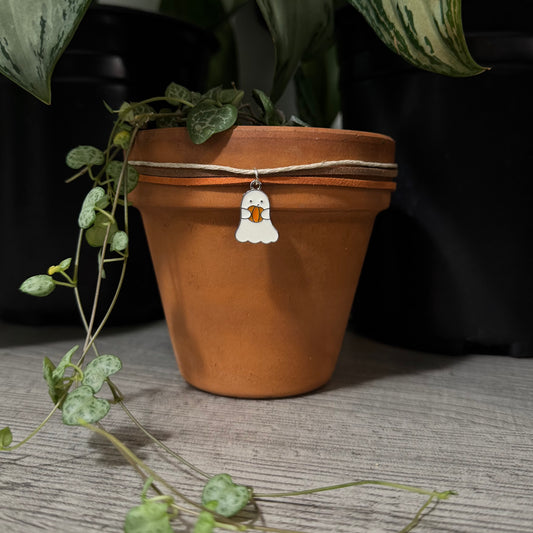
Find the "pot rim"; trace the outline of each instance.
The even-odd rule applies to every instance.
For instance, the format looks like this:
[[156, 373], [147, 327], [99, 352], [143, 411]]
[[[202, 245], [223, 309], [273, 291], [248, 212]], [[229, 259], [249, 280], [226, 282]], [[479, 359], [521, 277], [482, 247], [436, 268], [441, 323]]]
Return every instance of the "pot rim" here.
[[394, 141], [388, 136], [376, 133], [324, 128], [280, 126], [234, 126], [230, 130], [217, 134], [201, 145], [193, 144], [185, 128], [166, 128], [141, 131], [130, 154], [129, 164], [136, 168], [141, 175], [141, 180], [153, 183], [189, 186], [198, 185], [230, 185], [248, 183], [256, 177], [268, 183], [318, 185], [384, 189], [395, 190], [393, 180], [397, 174], [397, 166], [394, 160]]
[[[333, 137], [339, 137], [343, 136], [356, 137], [385, 140], [394, 144], [395, 142], [393, 138], [385, 134], [360, 130], [337, 128], [331, 128], [308, 126], [280, 126], [258, 125], [236, 125], [223, 132], [218, 133], [203, 145], [209, 144], [212, 140], [222, 135], [230, 133], [232, 137], [247, 136], [251, 133], [257, 134], [264, 132], [270, 132], [279, 133], [284, 132], [289, 134], [296, 133], [302, 136], [313, 136], [318, 133]], [[175, 126], [177, 127], [156, 128], [140, 130], [137, 135], [141, 136], [165, 135], [169, 132], [177, 132], [186, 133], [186, 127]], [[188, 134], [183, 136], [188, 138]]]

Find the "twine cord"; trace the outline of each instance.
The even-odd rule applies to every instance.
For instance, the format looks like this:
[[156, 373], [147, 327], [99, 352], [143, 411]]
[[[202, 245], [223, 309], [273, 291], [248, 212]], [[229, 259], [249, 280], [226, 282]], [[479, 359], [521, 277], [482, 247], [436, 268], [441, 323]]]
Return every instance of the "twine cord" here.
[[140, 166], [157, 168], [188, 169], [225, 172], [240, 175], [249, 175], [254, 176], [258, 173], [262, 175], [279, 174], [305, 170], [316, 170], [330, 168], [339, 166], [349, 166], [390, 170], [397, 170], [397, 164], [358, 160], [341, 160], [323, 161], [315, 163], [288, 166], [271, 168], [255, 169], [247, 169], [216, 165], [188, 163], [164, 162], [157, 162], [130, 160], [128, 163], [134, 166]]

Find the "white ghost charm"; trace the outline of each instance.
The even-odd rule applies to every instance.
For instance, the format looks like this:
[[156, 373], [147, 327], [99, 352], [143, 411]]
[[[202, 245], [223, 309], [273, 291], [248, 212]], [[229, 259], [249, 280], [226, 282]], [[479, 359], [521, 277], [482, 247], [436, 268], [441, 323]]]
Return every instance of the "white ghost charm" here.
[[238, 229], [236, 230], [235, 237], [240, 242], [261, 243], [270, 243], [278, 241], [278, 232], [271, 222], [270, 215], [270, 202], [268, 196], [258, 188], [252, 188], [244, 194], [241, 204], [241, 217]]

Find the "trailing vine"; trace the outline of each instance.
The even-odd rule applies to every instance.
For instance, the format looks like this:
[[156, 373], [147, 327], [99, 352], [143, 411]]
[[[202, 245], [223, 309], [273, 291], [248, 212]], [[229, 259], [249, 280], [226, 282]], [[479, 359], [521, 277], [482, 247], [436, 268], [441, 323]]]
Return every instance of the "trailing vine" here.
[[[213, 476], [202, 471], [161, 442], [140, 423], [126, 405], [122, 394], [112, 378], [122, 367], [122, 361], [115, 355], [99, 353], [96, 342], [112, 311], [121, 289], [129, 256], [128, 196], [138, 182], [138, 172], [126, 163], [138, 130], [149, 127], [186, 127], [193, 142], [199, 144], [236, 124], [305, 125], [294, 116], [287, 120], [266, 95], [257, 89], [253, 93], [255, 105], [243, 103], [244, 92], [235, 88], [229, 89], [215, 88], [204, 94], [196, 93], [172, 82], [163, 96], [136, 103], [125, 103], [117, 110], [107, 109], [116, 116], [107, 146], [104, 150], [91, 146], [79, 146], [70, 151], [65, 162], [75, 173], [68, 181], [87, 176], [92, 186], [82, 202], [78, 218], [79, 235], [74, 255], [49, 267], [46, 273], [34, 275], [22, 283], [20, 291], [39, 298], [49, 295], [58, 287], [66, 287], [72, 290], [85, 331], [83, 346], [75, 345], [55, 363], [47, 357], [43, 360], [43, 374], [53, 406], [46, 418], [25, 438], [14, 444], [10, 427], [0, 429], [0, 451], [7, 452], [16, 450], [36, 435], [58, 410], [67, 426], [82, 426], [108, 440], [143, 479], [139, 505], [125, 514], [124, 529], [125, 533], [172, 533], [172, 519], [180, 515], [194, 517], [193, 533], [210, 533], [216, 529], [235, 531], [263, 531], [283, 533], [302, 533], [279, 528], [262, 526], [252, 518], [244, 520], [240, 514], [246, 508], [257, 517], [261, 499], [284, 498], [371, 484], [420, 494], [425, 497], [424, 502], [401, 532], [409, 532], [418, 524], [429, 504], [453, 496], [453, 491], [441, 492], [378, 480], [360, 480], [337, 485], [290, 492], [258, 493], [251, 487], [234, 482], [230, 474], [222, 473]], [[193, 471], [205, 480], [200, 501], [193, 501], [137, 456], [126, 445], [105, 429], [102, 423], [112, 406], [120, 407], [143, 435], [173, 457], [182, 467]], [[85, 251], [84, 242], [96, 250], [97, 259], [95, 295], [86, 312], [78, 288], [78, 276]], [[122, 265], [114, 294], [102, 318], [98, 317], [102, 281], [106, 278], [106, 265], [116, 262]], [[103, 386], [111, 395], [110, 399], [100, 396]]]

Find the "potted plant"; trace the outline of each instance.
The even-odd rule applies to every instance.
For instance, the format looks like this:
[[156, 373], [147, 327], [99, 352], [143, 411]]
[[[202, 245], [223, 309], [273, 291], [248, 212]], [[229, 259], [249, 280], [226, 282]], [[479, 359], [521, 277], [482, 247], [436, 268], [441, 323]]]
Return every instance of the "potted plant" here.
[[[381, 135], [290, 126], [299, 120], [288, 120], [276, 110], [271, 99], [259, 90], [254, 93], [258, 115], [242, 104], [242, 93], [236, 89], [216, 88], [202, 94], [171, 83], [165, 94], [138, 103], [126, 103], [118, 110], [106, 150], [85, 146], [72, 150], [66, 161], [78, 174], [90, 176], [92, 185], [77, 216], [81, 235], [98, 249], [97, 287], [101, 287], [107, 265], [117, 261], [124, 271], [129, 254], [128, 205], [131, 199], [142, 211], [162, 293], [175, 293], [183, 300], [164, 304], [177, 355], [185, 377], [196, 386], [216, 393], [250, 397], [282, 396], [310, 391], [327, 381], [335, 363], [375, 214], [387, 206], [395, 171], [393, 139]], [[423, 67], [463, 75], [479, 72], [462, 39], [460, 16], [453, 1], [430, 6], [437, 25], [429, 24], [419, 4], [405, 0], [391, 3], [391, 9], [366, 2], [353, 2], [401, 54]], [[110, 405], [96, 395], [105, 380], [117, 404], [124, 401], [110, 377], [121, 368], [115, 356], [99, 356], [86, 364], [87, 355], [109, 314], [98, 324], [95, 315], [100, 292], [97, 288], [92, 312], [82, 317], [88, 334], [75, 373], [65, 377], [76, 350], [72, 350], [56, 365], [46, 361], [45, 376], [56, 408], [62, 408], [64, 423], [84, 426], [107, 437], [144, 472], [149, 472], [112, 436], [92, 425], [106, 415]], [[277, 98], [304, 55], [322, 54], [329, 46], [333, 24], [332, 2], [281, 2], [260, 0], [258, 4], [277, 45], [277, 70], [272, 92]], [[251, 491], [217, 475], [208, 482], [198, 514], [198, 531], [210, 531], [254, 499]], [[27, 279], [21, 290], [42, 297], [64, 284], [76, 290], [81, 243], [72, 259], [61, 260], [46, 273]], [[158, 498], [163, 521], [169, 521], [173, 500]], [[143, 494], [143, 512], [155, 502], [145, 497], [155, 478], [149, 473]], [[320, 372], [317, 378], [295, 364], [309, 359]], [[1, 432], [3, 448], [10, 447], [11, 433], [6, 429]], [[180, 240], [170, 247], [161, 240], [165, 232]], [[188, 352], [203, 355], [191, 364], [180, 358]], [[117, 211], [124, 208], [124, 227], [117, 227]], [[292, 362], [283, 345], [299, 348]], [[430, 500], [451, 495], [425, 491]], [[442, 33], [443, 29], [457, 37], [451, 44]], [[312, 287], [307, 299], [288, 290], [303, 294], [306, 287]], [[170, 189], [181, 191], [175, 205]], [[185, 278], [170, 278], [176, 267]], [[249, 367], [246, 358], [257, 362], [259, 370]], [[238, 358], [231, 358], [227, 346], [232, 346]], [[145, 128], [157, 121], [162, 130]], [[247, 125], [234, 125], [240, 116]], [[266, 355], [274, 355], [273, 362], [266, 362]], [[159, 263], [160, 251], [168, 257]], [[78, 5], [75, 12], [81, 16], [83, 8]], [[329, 315], [338, 315], [336, 326]], [[298, 322], [286, 325], [289, 316]], [[420, 511], [409, 529], [420, 519]], [[229, 497], [235, 505], [225, 506]]]
[[[413, 9], [409, 1], [399, 2], [402, 7], [399, 11], [392, 9], [386, 10], [386, 23], [378, 17], [379, 10], [373, 4], [353, 2], [378, 32], [406, 58], [422, 67], [450, 74], [464, 75], [476, 72], [480, 70], [470, 57], [464, 41], [461, 37], [460, 13], [450, 3], [448, 11], [442, 11], [442, 6], [432, 9], [443, 17], [441, 24], [433, 28], [426, 28], [426, 14]], [[276, 46], [277, 67], [272, 93], [276, 99], [280, 95], [302, 59], [323, 55], [330, 45], [333, 25], [333, 7], [331, 1], [318, 1], [311, 4], [300, 2], [291, 3], [259, 0], [258, 4], [264, 16]], [[338, 352], [347, 319], [346, 305], [342, 304], [340, 325], [332, 326], [328, 323], [329, 312], [324, 317], [319, 313], [308, 321], [309, 328], [321, 338], [326, 338], [330, 331], [335, 331], [334, 340], [320, 356], [318, 366], [322, 367], [322, 378], [308, 378], [306, 386], [285, 387], [277, 391], [263, 381], [262, 376], [267, 367], [257, 373], [248, 368], [244, 369], [246, 373], [253, 376], [254, 383], [265, 383], [265, 390], [257, 390], [256, 395], [261, 396], [283, 395], [299, 393], [315, 388], [325, 382], [333, 370], [333, 363], [325, 364], [324, 360], [332, 361], [332, 354]], [[203, 117], [202, 113], [206, 114], [206, 124], [215, 124], [213, 131], [228, 129], [226, 122], [232, 125], [236, 118], [236, 103], [232, 99], [242, 98], [229, 91], [219, 91], [201, 97], [178, 94], [166, 99], [170, 101], [175, 98], [180, 107], [176, 114], [183, 114], [198, 103], [193, 98], [200, 98], [199, 112], [192, 116]], [[319, 163], [324, 160], [328, 160], [327, 153], [339, 155], [328, 159], [333, 163], [344, 160], [363, 161], [377, 165], [392, 165], [392, 145], [382, 137], [377, 143], [382, 150], [383, 145], [389, 143], [389, 147], [375, 160], [363, 150], [351, 147], [345, 151], [329, 148], [322, 152], [313, 149], [308, 156], [297, 148], [280, 154], [282, 163], [274, 164], [274, 167]], [[284, 122], [265, 95], [258, 92], [258, 98], [262, 112], [262, 120], [266, 125], [276, 127]], [[198, 148], [194, 152], [204, 164], [222, 161], [224, 166], [239, 167], [238, 161], [234, 164], [220, 153], [223, 147], [229, 140], [238, 138], [237, 134], [224, 138], [215, 149], [215, 155], [204, 157]], [[342, 292], [348, 299], [352, 298], [361, 265], [351, 259], [348, 263], [351, 270], [353, 283], [348, 283]], [[175, 324], [182, 322], [181, 331], [189, 328], [189, 319], [183, 316], [170, 318], [170, 309], [175, 310], [176, 304], [166, 304], [171, 333]], [[244, 165], [246, 170], [250, 171], [252, 167], [268, 168], [267, 161], [269, 155], [261, 160], [254, 149], [251, 159]], [[75, 8], [70, 3], [71, 20], [73, 29], [84, 12], [87, 3], [79, 2]], [[219, 353], [219, 359], [224, 358], [223, 353], [234, 353], [239, 356], [253, 352], [251, 343], [240, 353], [230, 344]], [[139, 135], [138, 146], [133, 148], [135, 154], [140, 152], [145, 154], [145, 150], [140, 148], [145, 138], [155, 139], [159, 134], [151, 132]], [[205, 314], [204, 319], [219, 332], [217, 336], [221, 338], [230, 337], [228, 332], [225, 336], [222, 332], [231, 330], [230, 326], [221, 326], [217, 329], [210, 315]], [[282, 331], [280, 325], [265, 327], [263, 320], [255, 321], [257, 331]], [[273, 342], [273, 334], [266, 333], [261, 345], [268, 345], [267, 338], [276, 349], [279, 354], [283, 341]], [[216, 376], [220, 372], [221, 364], [205, 363], [200, 366], [205, 369], [210, 368], [212, 374]], [[303, 361], [308, 357], [304, 354], [310, 347], [319, 345], [318, 340], [310, 343], [300, 343]], [[237, 388], [216, 388], [203, 386], [203, 387], [238, 396]], [[275, 293], [277, 283], [273, 281], [262, 289], [265, 295]], [[228, 312], [216, 306], [207, 305], [206, 310], [219, 310], [218, 317], [229, 316]], [[456, 40], [450, 45], [446, 39], [446, 32], [457, 30]], [[46, 78], [41, 77], [41, 93], [50, 94]], [[275, 309], [282, 304], [273, 302], [273, 308], [267, 312], [265, 307], [265, 316], [276, 316]], [[362, 258], [366, 249], [366, 235], [361, 241], [362, 249], [357, 255]], [[176, 159], [182, 155], [164, 155], [162, 163], [170, 163], [169, 159]], [[285, 371], [291, 376], [303, 374], [290, 366]], [[275, 134], [268, 138], [270, 142], [288, 130], [276, 130]], [[314, 288], [312, 293], [328, 292], [324, 283], [321, 288]], [[312, 247], [320, 250], [325, 246], [325, 242], [316, 242]], [[302, 302], [295, 314], [300, 315], [307, 306]], [[192, 145], [181, 149], [180, 153], [192, 153]], [[241, 395], [252, 396], [254, 387], [250, 383], [249, 390]], [[293, 331], [300, 329], [307, 321], [301, 320], [300, 325], [289, 328]], [[279, 367], [270, 371], [272, 375], [282, 376]], [[239, 337], [232, 340], [235, 345], [244, 347]], [[214, 352], [210, 347], [204, 346], [200, 351], [204, 353]], [[205, 338], [200, 327], [195, 334], [197, 338]], [[281, 146], [288, 146], [294, 142], [294, 137], [287, 142], [281, 141]], [[282, 248], [282, 241], [272, 246], [272, 251]], [[149, 116], [150, 112], [144, 113], [142, 107], [134, 108], [144, 116]], [[244, 312], [236, 315], [240, 320], [251, 314]], [[175, 349], [178, 354], [184, 352], [175, 341]], [[228, 290], [238, 295], [238, 286], [234, 286]], [[184, 345], [189, 347], [198, 341], [187, 340]], [[293, 344], [287, 345], [290, 354], [296, 348]], [[154, 237], [161, 232], [155, 230], [147, 232]], [[326, 136], [339, 136], [334, 133], [319, 132]], [[319, 302], [319, 308], [328, 309], [324, 302]], [[198, 143], [206, 140], [206, 136], [194, 140]], [[278, 262], [265, 256], [262, 261]], [[349, 145], [348, 141], [340, 141], [339, 146]], [[195, 367], [181, 363], [182, 369]], [[318, 135], [318, 132], [312, 134], [307, 131], [300, 135]], [[330, 255], [335, 256], [341, 253], [331, 250]], [[229, 368], [237, 368], [240, 366], [232, 363]], [[259, 266], [262, 262], [259, 256], [256, 261]], [[323, 329], [317, 328], [320, 323], [325, 324]], [[146, 154], [146, 159], [152, 164], [150, 156]], [[365, 223], [370, 230], [373, 223]], [[183, 307], [192, 309], [192, 303]], [[54, 50], [60, 50], [62, 46], [55, 46]], [[327, 234], [334, 236], [335, 232], [328, 231]], [[295, 337], [301, 337], [301, 333], [294, 333]], [[11, 69], [11, 74], [14, 78], [16, 73]], [[123, 114], [118, 120], [124, 122]], [[161, 281], [162, 270], [158, 268]], [[417, 34], [418, 27], [424, 30]], [[318, 236], [319, 232], [313, 231], [314, 236]], [[368, 146], [370, 141], [366, 138], [365, 142]], [[217, 142], [209, 141], [208, 146]], [[380, 210], [385, 207], [386, 203], [381, 205]], [[263, 302], [270, 301], [265, 296]], [[245, 307], [243, 303], [235, 307]], [[262, 356], [258, 354], [257, 359], [261, 360]], [[244, 152], [237, 148], [235, 152]], [[229, 123], [225, 113], [230, 117]], [[283, 293], [287, 291], [278, 287]], [[248, 126], [247, 133], [252, 131]], [[254, 158], [258, 161], [253, 165]], [[319, 193], [324, 191], [315, 189]], [[303, 19], [306, 23], [300, 24]], [[342, 249], [342, 238], [340, 243]]]

